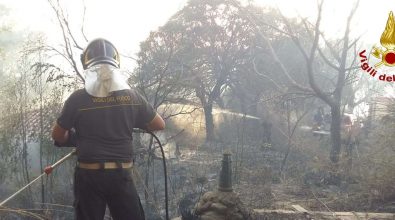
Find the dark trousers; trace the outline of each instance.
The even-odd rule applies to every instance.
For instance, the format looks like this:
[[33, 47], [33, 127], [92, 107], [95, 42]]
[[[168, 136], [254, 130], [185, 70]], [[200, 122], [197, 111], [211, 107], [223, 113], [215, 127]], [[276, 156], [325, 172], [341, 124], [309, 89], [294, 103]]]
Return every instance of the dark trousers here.
[[131, 175], [131, 169], [108, 169], [92, 170], [76, 168], [75, 172], [74, 189], [75, 200], [74, 204], [75, 210], [76, 220], [103, 220], [105, 214], [106, 206], [108, 206], [112, 217], [115, 220], [145, 220], [144, 212]]

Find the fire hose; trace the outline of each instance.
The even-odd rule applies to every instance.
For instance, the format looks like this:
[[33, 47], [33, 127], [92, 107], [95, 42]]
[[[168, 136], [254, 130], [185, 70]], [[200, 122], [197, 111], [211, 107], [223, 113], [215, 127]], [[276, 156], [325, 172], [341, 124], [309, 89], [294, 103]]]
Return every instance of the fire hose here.
[[167, 172], [167, 168], [166, 164], [165, 155], [162, 144], [161, 143], [158, 137], [152, 132], [144, 130], [138, 129], [134, 129], [133, 132], [136, 133], [147, 133], [151, 135], [156, 141], [158, 144], [161, 151], [162, 156], [163, 168], [164, 174], [165, 192], [165, 204], [166, 220], [170, 220], [169, 216], [168, 201], [168, 191]]
[[[2, 206], [15, 197], [45, 175], [47, 175], [51, 174], [54, 169], [72, 156], [76, 153], [76, 149], [75, 149], [53, 164], [46, 167], [42, 173], [26, 185], [4, 200], [0, 203], [0, 207]], [[159, 147], [161, 150], [163, 165], [165, 181], [165, 202], [166, 220], [169, 220], [168, 199], [168, 192], [167, 173], [167, 169], [164, 151], [161, 143], [158, 137], [153, 133], [152, 132], [138, 129], [134, 129], [133, 132], [136, 133], [147, 133], [151, 135], [156, 141], [158, 143]]]
[[16, 192], [0, 203], [0, 206], [2, 206], [10, 200], [12, 199], [35, 182], [41, 178], [46, 174], [49, 175], [53, 170], [55, 168], [69, 158], [76, 153], [76, 152], [75, 148], [74, 150], [56, 162], [52, 165], [46, 167], [42, 173], [42, 174], [37, 177], [26, 185]]

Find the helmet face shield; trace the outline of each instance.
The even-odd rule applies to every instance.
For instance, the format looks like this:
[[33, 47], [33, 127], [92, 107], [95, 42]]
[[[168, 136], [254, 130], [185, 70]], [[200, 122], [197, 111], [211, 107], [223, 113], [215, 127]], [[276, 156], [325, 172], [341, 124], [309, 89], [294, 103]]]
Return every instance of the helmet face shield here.
[[85, 75], [85, 89], [90, 96], [99, 97], [107, 97], [111, 95], [111, 92], [128, 89], [131, 87], [127, 83], [128, 78], [126, 74], [122, 73], [119, 69], [109, 64], [99, 64], [94, 66], [84, 71]]
[[98, 39], [91, 41], [88, 45], [84, 50], [81, 56], [81, 61], [84, 71], [92, 66], [99, 64], [109, 64], [115, 67], [119, 68], [120, 64], [119, 54], [118, 52], [112, 43], [104, 39]]

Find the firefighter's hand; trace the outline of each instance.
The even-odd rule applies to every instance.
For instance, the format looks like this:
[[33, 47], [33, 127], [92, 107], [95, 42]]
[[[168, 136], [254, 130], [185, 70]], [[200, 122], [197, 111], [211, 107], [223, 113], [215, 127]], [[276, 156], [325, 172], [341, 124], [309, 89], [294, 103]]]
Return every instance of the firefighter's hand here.
[[64, 143], [60, 143], [56, 141], [54, 141], [54, 145], [58, 147], [76, 147], [76, 133], [74, 128], [73, 128], [69, 130], [68, 131], [68, 138], [66, 142]]

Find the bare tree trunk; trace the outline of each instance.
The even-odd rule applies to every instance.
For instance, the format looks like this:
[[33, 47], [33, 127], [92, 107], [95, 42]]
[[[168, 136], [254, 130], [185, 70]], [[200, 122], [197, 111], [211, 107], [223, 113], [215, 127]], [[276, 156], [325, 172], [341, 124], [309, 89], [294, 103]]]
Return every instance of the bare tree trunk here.
[[[43, 119], [44, 121], [43, 114], [43, 93], [41, 85], [41, 78], [40, 80], [40, 138], [40, 142], [39, 151], [40, 149], [39, 155], [40, 169], [41, 173], [44, 169], [43, 168], [43, 150], [44, 130]], [[44, 180], [44, 179], [45, 178], [41, 178], [41, 207], [44, 212], [45, 195]]]
[[287, 137], [288, 141], [287, 142], [287, 148], [286, 153], [281, 164], [280, 171], [280, 176], [282, 175], [284, 168], [290, 152], [291, 146], [291, 134], [291, 114], [290, 105], [289, 101], [286, 102], [287, 114]]
[[212, 104], [208, 104], [203, 107], [204, 111], [205, 118], [206, 130], [206, 140], [207, 142], [216, 140], [215, 139], [214, 130], [214, 124], [212, 112], [213, 107]]
[[22, 142], [22, 158], [23, 156], [22, 162], [22, 166], [24, 174], [24, 179], [25, 177], [26, 182], [30, 182], [30, 179], [28, 165], [28, 160], [27, 155], [28, 157], [27, 146], [27, 134], [25, 120], [24, 114], [25, 113], [21, 112], [22, 120], [22, 138], [21, 136]]
[[[39, 100], [40, 102], [39, 115], [40, 119], [39, 120], [40, 126], [39, 143], [40, 141], [39, 150], [39, 155], [40, 169], [41, 173], [44, 169], [43, 164], [43, 152], [44, 132], [44, 127], [43, 108], [43, 104], [44, 106], [43, 100], [43, 96], [44, 90], [41, 75], [42, 77], [42, 71], [40, 66], [39, 70], [40, 72], [40, 76], [38, 79]], [[44, 213], [45, 195], [44, 178], [41, 178], [41, 208]], [[41, 54], [40, 52], [39, 57], [40, 63], [41, 61]]]
[[[29, 183], [30, 181], [29, 167], [27, 145], [27, 132], [26, 115], [25, 110], [23, 106], [23, 103], [21, 103], [20, 109], [21, 121], [21, 126], [22, 132], [21, 130], [22, 150], [22, 164], [21, 162], [23, 173], [23, 178], [25, 181], [25, 183]], [[27, 195], [31, 195], [26, 197], [28, 199], [25, 201], [30, 201], [28, 202], [33, 203], [33, 199], [32, 195], [33, 195], [30, 187], [28, 187], [27, 191], [28, 191]], [[23, 101], [21, 102], [25, 102], [26, 101], [22, 99]], [[27, 94], [22, 94], [25, 95]]]
[[341, 118], [340, 105], [334, 105], [336, 106], [331, 106], [331, 115], [332, 117], [331, 122], [331, 126], [330, 130], [331, 132], [331, 136], [332, 146], [330, 154], [330, 159], [332, 163], [337, 164], [339, 160], [339, 157], [341, 149]]

